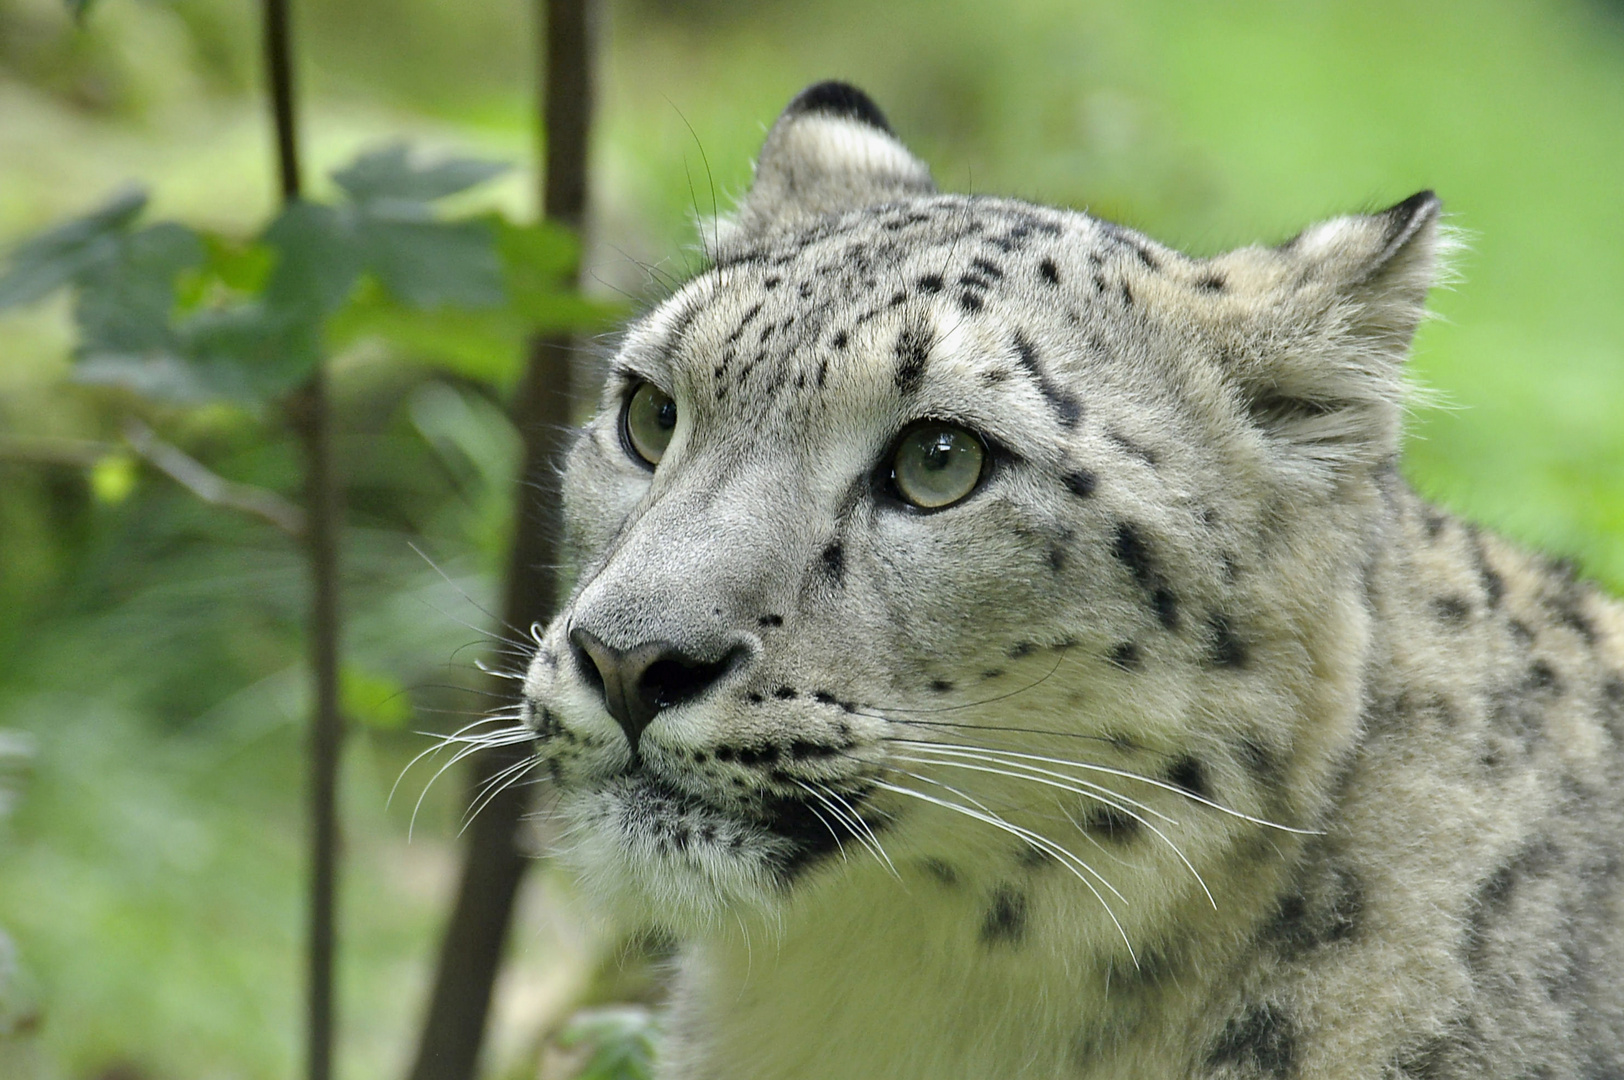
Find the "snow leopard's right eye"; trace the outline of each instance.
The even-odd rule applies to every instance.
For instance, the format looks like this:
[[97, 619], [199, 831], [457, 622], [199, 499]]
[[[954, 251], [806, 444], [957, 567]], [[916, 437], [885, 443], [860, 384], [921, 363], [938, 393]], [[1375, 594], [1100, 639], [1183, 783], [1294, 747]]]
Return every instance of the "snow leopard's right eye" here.
[[895, 493], [913, 507], [926, 511], [945, 508], [966, 498], [978, 485], [985, 470], [988, 449], [979, 437], [964, 428], [939, 422], [924, 422], [909, 429], [899, 438], [891, 455], [890, 481]]
[[658, 464], [670, 443], [678, 416], [677, 406], [672, 397], [651, 383], [642, 382], [626, 398], [621, 417], [621, 430], [623, 441], [630, 454], [642, 463], [652, 467]]

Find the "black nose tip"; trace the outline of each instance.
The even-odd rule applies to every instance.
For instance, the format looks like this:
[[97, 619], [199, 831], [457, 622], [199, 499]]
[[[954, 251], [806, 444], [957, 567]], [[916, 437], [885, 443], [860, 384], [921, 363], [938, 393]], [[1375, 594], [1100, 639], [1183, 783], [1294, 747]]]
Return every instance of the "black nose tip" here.
[[668, 641], [647, 642], [625, 651], [613, 648], [588, 631], [577, 627], [568, 636], [582, 674], [601, 691], [607, 710], [624, 731], [635, 758], [642, 733], [662, 709], [671, 708], [700, 697], [733, 666], [742, 653], [742, 646], [733, 648], [715, 661], [698, 660]]

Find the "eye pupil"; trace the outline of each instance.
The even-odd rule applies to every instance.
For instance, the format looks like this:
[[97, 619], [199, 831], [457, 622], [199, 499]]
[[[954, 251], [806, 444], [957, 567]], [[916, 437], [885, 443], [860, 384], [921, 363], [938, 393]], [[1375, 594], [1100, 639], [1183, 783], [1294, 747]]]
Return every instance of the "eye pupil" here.
[[951, 432], [942, 432], [935, 439], [924, 451], [924, 458], [922, 463], [925, 468], [934, 471], [938, 471], [948, 468], [952, 461], [952, 452], [954, 444], [954, 438]]
[[979, 484], [986, 458], [985, 446], [976, 435], [962, 428], [938, 423], [923, 423], [905, 432], [898, 442], [891, 461], [891, 481], [897, 495], [914, 506], [923, 509], [938, 509], [966, 498]]
[[657, 465], [663, 456], [672, 438], [679, 416], [677, 404], [672, 397], [651, 383], [645, 382], [636, 385], [626, 400], [622, 410], [621, 421], [622, 440], [632, 457], [650, 466]]

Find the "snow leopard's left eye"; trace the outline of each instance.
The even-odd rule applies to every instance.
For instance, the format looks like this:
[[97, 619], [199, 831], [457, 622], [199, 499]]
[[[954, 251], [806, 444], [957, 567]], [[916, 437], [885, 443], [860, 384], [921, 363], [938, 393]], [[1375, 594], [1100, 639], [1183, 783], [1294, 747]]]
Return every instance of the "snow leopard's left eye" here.
[[671, 440], [678, 416], [677, 406], [672, 397], [651, 383], [645, 382], [638, 385], [627, 398], [621, 415], [621, 430], [624, 443], [633, 456], [651, 468], [659, 463]]
[[908, 429], [898, 441], [891, 459], [891, 482], [900, 497], [917, 508], [928, 510], [940, 509], [958, 502], [974, 491], [982, 476], [987, 456], [986, 448], [981, 439], [964, 428], [939, 422], [925, 422]]

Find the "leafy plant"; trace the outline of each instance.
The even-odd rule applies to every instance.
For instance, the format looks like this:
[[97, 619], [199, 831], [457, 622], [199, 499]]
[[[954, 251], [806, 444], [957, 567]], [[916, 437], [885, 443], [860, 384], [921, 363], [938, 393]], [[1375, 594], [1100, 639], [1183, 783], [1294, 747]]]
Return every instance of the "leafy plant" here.
[[94, 211], [26, 240], [14, 249], [0, 281], [0, 309], [35, 302], [63, 288], [72, 288], [78, 341], [73, 374], [78, 381], [123, 388], [148, 401], [182, 405], [224, 400], [258, 407], [281, 398], [309, 378], [325, 355], [369, 338], [382, 338], [419, 359], [499, 387], [510, 383], [520, 368], [522, 346], [529, 333], [581, 328], [610, 318], [613, 310], [577, 295], [568, 280], [576, 258], [574, 237], [556, 225], [519, 225], [495, 214], [449, 220], [436, 216], [435, 203], [475, 187], [506, 170], [502, 164], [461, 158], [424, 162], [399, 144], [364, 154], [332, 176], [346, 198], [333, 206], [299, 200], [284, 207], [257, 236], [245, 241], [172, 222], [142, 224], [146, 195], [125, 190]]
[[586, 1063], [577, 1080], [651, 1080], [659, 1033], [655, 1020], [649, 1010], [634, 1006], [587, 1010], [577, 1015], [559, 1036], [559, 1043], [566, 1048], [591, 1047]]

